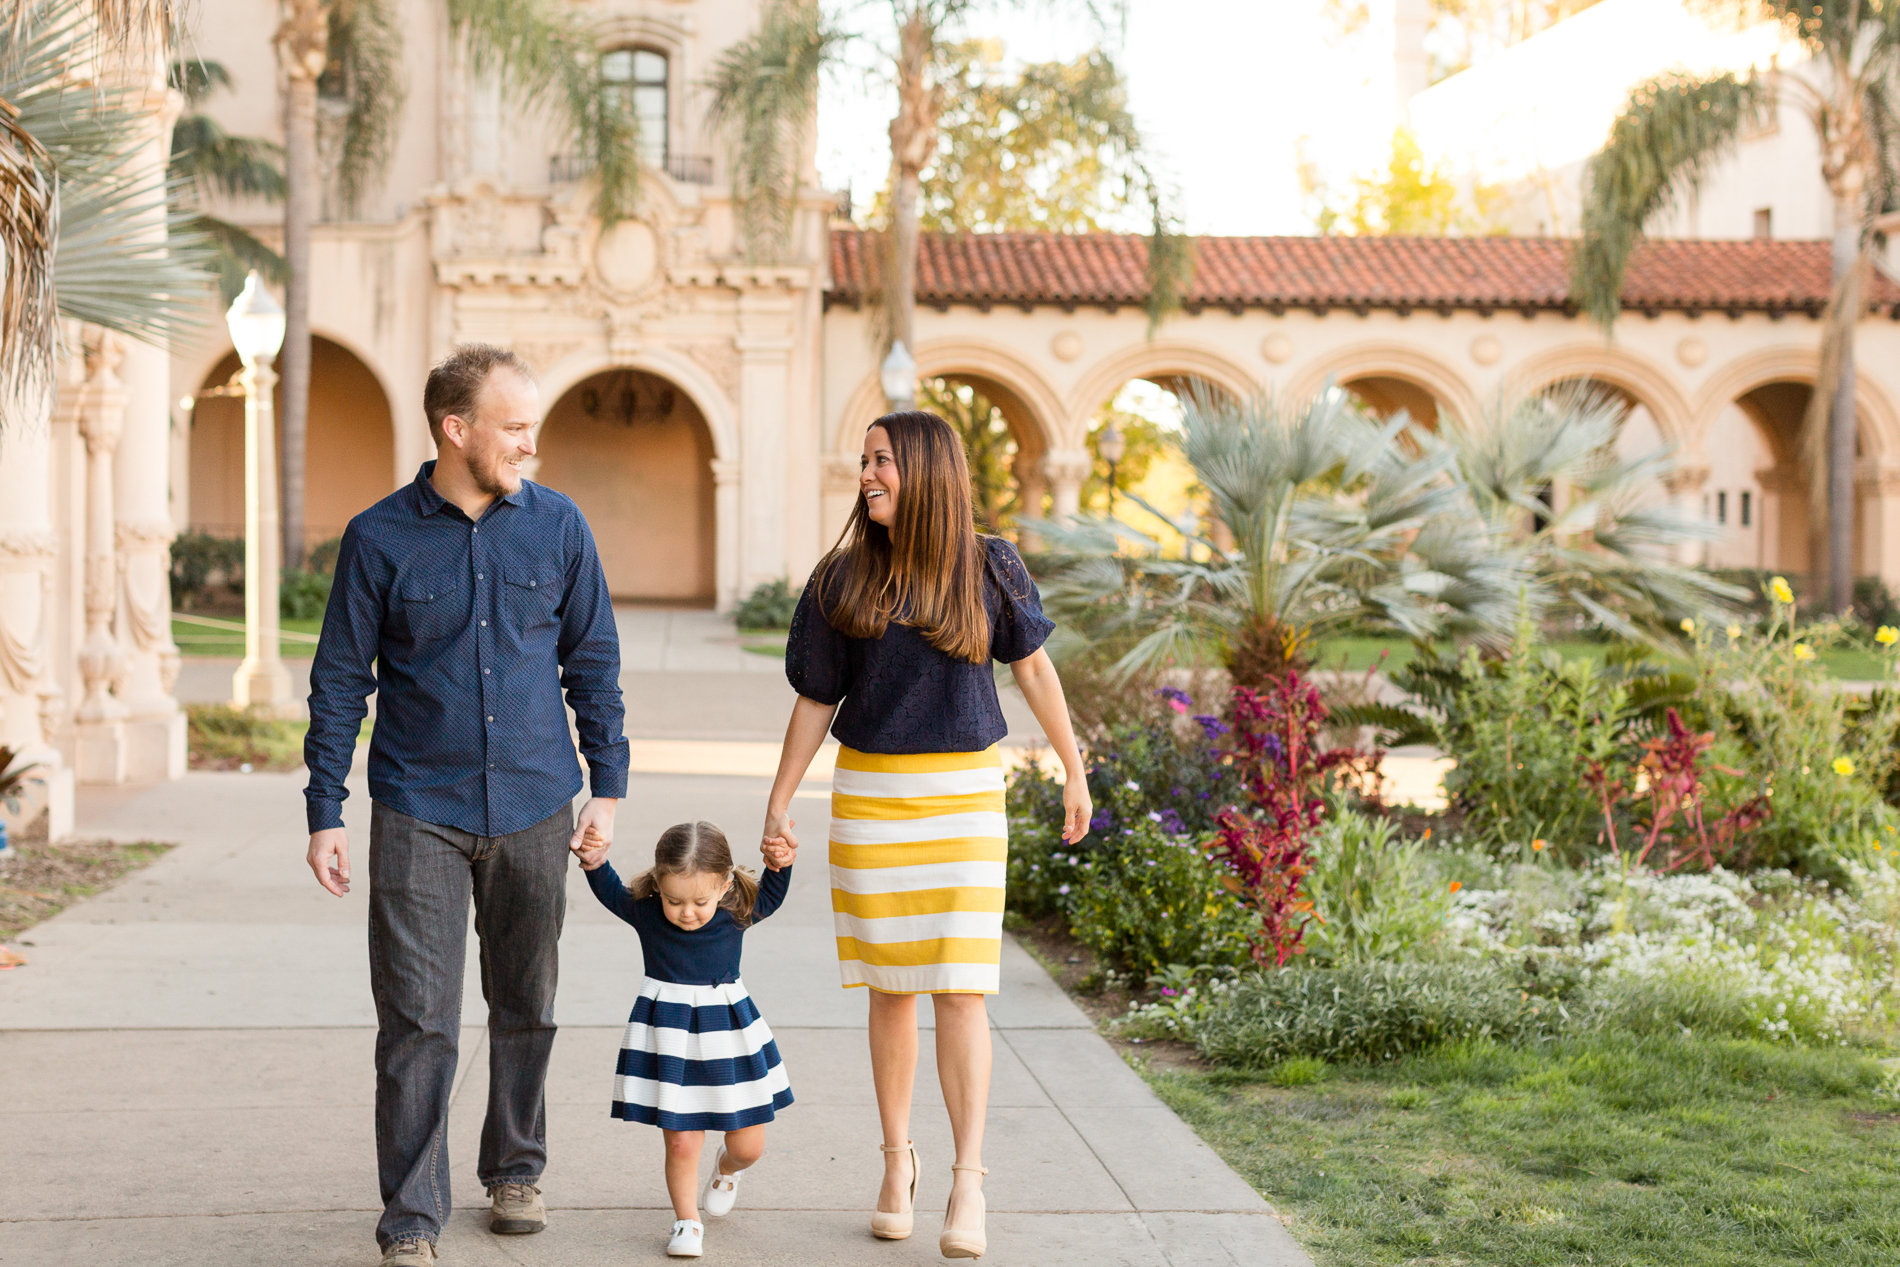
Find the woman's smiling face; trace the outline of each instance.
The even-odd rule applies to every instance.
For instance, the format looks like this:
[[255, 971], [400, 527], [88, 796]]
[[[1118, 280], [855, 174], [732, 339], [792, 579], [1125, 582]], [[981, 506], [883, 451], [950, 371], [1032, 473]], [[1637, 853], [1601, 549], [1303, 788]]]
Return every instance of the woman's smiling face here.
[[870, 519], [888, 530], [894, 523], [900, 479], [889, 433], [882, 427], [872, 427], [866, 435], [861, 460], [860, 489]]

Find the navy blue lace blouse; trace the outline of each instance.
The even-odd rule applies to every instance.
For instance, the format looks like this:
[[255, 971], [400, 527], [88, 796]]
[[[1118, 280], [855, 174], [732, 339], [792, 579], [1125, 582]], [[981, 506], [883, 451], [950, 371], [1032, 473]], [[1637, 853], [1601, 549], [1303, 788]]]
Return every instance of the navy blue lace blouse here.
[[[844, 745], [865, 752], [892, 754], [982, 751], [1007, 734], [991, 665], [955, 659], [930, 644], [914, 627], [891, 621], [880, 639], [852, 638], [831, 627], [819, 604], [816, 585], [808, 584], [800, 599], [787, 642], [786, 672], [798, 694], [827, 705], [840, 704], [830, 732]], [[1041, 647], [1055, 626], [1042, 612], [1039, 594], [1014, 546], [999, 537], [978, 537], [988, 557], [984, 588], [991, 629], [991, 658], [1009, 663], [1025, 659]]]

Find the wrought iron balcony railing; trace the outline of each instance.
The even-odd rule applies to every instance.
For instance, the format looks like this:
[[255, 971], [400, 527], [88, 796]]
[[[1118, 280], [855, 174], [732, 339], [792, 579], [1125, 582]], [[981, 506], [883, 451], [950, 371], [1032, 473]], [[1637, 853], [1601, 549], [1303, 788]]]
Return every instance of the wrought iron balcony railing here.
[[[668, 154], [662, 168], [675, 181], [700, 185], [710, 185], [713, 180], [713, 159], [707, 155]], [[583, 156], [558, 154], [549, 158], [549, 180], [551, 184], [572, 184], [584, 179], [592, 172], [593, 164]]]

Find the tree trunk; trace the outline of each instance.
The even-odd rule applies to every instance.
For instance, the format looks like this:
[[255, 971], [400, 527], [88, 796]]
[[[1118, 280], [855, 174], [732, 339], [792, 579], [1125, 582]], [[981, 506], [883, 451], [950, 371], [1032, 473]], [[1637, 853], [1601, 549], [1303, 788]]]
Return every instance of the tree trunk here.
[[[1861, 228], [1856, 208], [1847, 208], [1848, 216], [1838, 216], [1831, 252], [1831, 269], [1834, 286], [1831, 328], [1825, 335], [1834, 341], [1834, 383], [1829, 403], [1828, 462], [1828, 588], [1830, 611], [1843, 614], [1851, 609], [1853, 593], [1853, 542], [1857, 424], [1856, 406], [1855, 330], [1864, 304], [1859, 283]], [[1817, 392], [1825, 389], [1826, 383], [1817, 383]]]
[[901, 24], [897, 69], [899, 108], [889, 127], [892, 150], [892, 199], [891, 256], [887, 270], [884, 299], [890, 338], [915, 351], [913, 327], [917, 273], [918, 215], [922, 171], [934, 156], [938, 140], [937, 129], [942, 103], [942, 87], [932, 80], [936, 31], [927, 3], [917, 3]]
[[310, 296], [311, 285], [310, 238], [321, 193], [317, 148], [316, 85], [328, 59], [329, 5], [312, 0], [292, 0], [275, 40], [286, 79], [284, 255], [289, 275], [285, 290], [286, 332], [279, 362], [281, 389], [280, 503], [282, 519], [282, 564], [288, 568], [300, 568], [304, 562], [306, 441], [311, 369]]

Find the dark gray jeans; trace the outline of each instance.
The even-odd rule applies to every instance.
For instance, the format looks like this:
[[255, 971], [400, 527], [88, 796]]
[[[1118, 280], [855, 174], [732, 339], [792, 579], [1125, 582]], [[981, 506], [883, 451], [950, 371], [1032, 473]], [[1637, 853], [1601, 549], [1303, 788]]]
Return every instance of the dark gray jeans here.
[[480, 1183], [536, 1182], [546, 1165], [544, 1085], [555, 1028], [553, 1017], [573, 810], [568, 805], [530, 829], [499, 837], [483, 837], [419, 820], [379, 804], [373, 805], [369, 848], [371, 985], [378, 1016], [375, 1124], [381, 1194], [386, 1208], [375, 1233], [381, 1247], [418, 1234], [434, 1243], [452, 1208], [446, 1132], [457, 1062], [469, 897], [473, 892], [483, 991], [489, 1010], [489, 1094], [477, 1165]]

